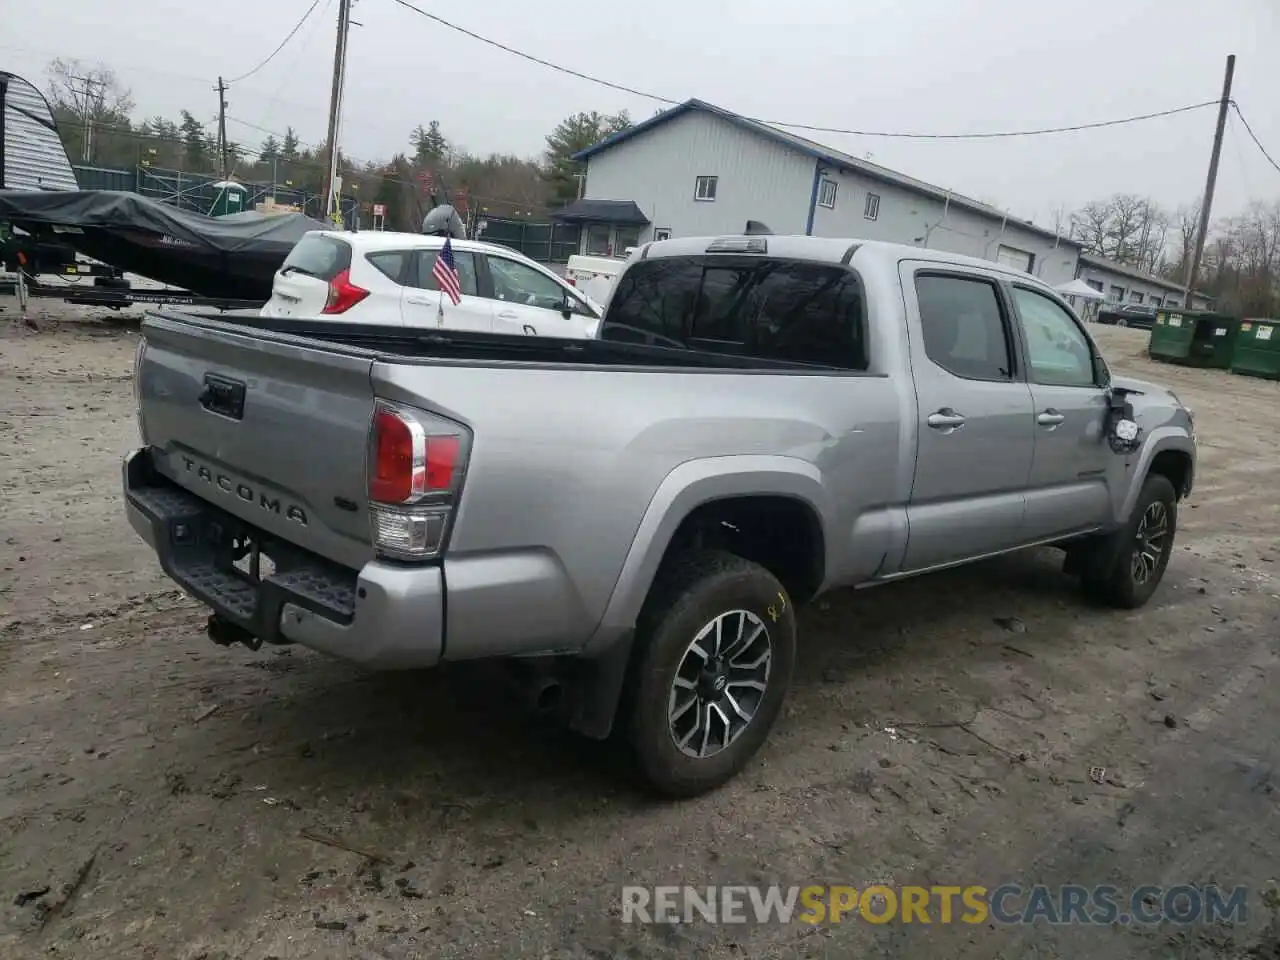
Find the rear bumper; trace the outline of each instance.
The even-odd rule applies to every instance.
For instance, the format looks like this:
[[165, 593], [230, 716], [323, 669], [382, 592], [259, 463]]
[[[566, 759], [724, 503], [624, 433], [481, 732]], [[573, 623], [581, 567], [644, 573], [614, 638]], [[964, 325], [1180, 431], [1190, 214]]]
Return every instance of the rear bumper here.
[[[548, 551], [524, 549], [453, 559], [444, 565], [406, 564], [373, 560], [356, 571], [277, 539], [180, 487], [153, 468], [150, 452], [145, 447], [127, 455], [123, 465], [124, 502], [131, 527], [153, 548], [166, 575], [224, 619], [268, 643], [294, 642], [342, 659], [380, 670], [430, 667], [441, 661], [580, 651], [599, 618], [588, 616], [561, 563]], [[275, 563], [276, 571], [255, 582], [232, 568], [232, 540], [248, 535]]]
[[[124, 495], [129, 525], [153, 548], [166, 575], [221, 617], [268, 643], [293, 642], [379, 670], [432, 666], [442, 658], [444, 643], [444, 586], [441, 568], [369, 562], [358, 573], [282, 542], [272, 541], [240, 520], [175, 485], [152, 469], [148, 450], [130, 452], [123, 464]], [[256, 539], [277, 564], [277, 570], [256, 583], [231, 570], [231, 541], [246, 534]]]

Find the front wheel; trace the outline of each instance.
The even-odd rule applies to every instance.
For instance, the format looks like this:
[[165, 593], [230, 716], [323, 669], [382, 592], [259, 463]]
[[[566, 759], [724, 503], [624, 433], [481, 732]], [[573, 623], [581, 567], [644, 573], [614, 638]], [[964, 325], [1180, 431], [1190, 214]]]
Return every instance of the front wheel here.
[[1150, 599], [1162, 579], [1171, 555], [1176, 531], [1177, 511], [1177, 495], [1172, 483], [1166, 476], [1154, 474], [1146, 478], [1127, 523], [1098, 548], [1085, 563], [1082, 572], [1082, 584], [1090, 595], [1110, 605], [1125, 609], [1141, 607]]
[[791, 601], [781, 583], [765, 568], [725, 551], [693, 551], [663, 565], [639, 619], [637, 641], [643, 644], [629, 692], [626, 720], [630, 746], [640, 777], [650, 789], [671, 798], [691, 797], [718, 787], [738, 773], [763, 744], [786, 696], [794, 663], [796, 626]]

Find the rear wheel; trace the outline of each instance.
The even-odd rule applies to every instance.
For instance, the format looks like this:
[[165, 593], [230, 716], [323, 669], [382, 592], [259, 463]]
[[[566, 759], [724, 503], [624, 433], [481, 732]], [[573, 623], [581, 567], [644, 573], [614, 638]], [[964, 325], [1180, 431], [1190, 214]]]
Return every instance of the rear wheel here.
[[763, 567], [724, 551], [695, 551], [664, 563], [640, 617], [637, 640], [642, 646], [628, 693], [625, 727], [638, 772], [647, 787], [667, 797], [690, 797], [713, 789], [736, 775], [763, 744], [784, 700], [794, 664], [796, 627], [791, 601], [781, 583]]
[[1163, 475], [1154, 474], [1147, 477], [1128, 521], [1121, 529], [1099, 544], [1081, 564], [1082, 584], [1088, 594], [1101, 601], [1120, 608], [1131, 609], [1144, 605], [1154, 593], [1164, 575], [1172, 550], [1176, 531], [1177, 495], [1171, 481]]

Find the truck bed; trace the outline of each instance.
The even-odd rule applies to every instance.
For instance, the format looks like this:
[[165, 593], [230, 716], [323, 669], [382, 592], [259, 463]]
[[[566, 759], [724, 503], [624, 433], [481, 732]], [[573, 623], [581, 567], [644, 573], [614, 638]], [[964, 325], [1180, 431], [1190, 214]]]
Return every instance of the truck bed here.
[[878, 375], [832, 367], [683, 348], [673, 348], [611, 340], [562, 339], [441, 329], [436, 331], [354, 322], [343, 322], [247, 316], [228, 324], [226, 317], [217, 313], [179, 310], [155, 310], [148, 315], [156, 320], [170, 320], [218, 329], [238, 328], [271, 337], [300, 338], [356, 348], [394, 360], [440, 359], [444, 360], [645, 367], [711, 368], [741, 370], [837, 373], [842, 376], [874, 376]]
[[[809, 500], [838, 538], [828, 543], [830, 576], [870, 576], [890, 549], [891, 525], [877, 518], [910, 488], [912, 439], [901, 413], [915, 402], [909, 379], [635, 344], [480, 334], [435, 333], [349, 324], [252, 318], [230, 322], [178, 311], [156, 311], [142, 323], [146, 346], [138, 376], [139, 401], [150, 468], [163, 480], [256, 528], [259, 539], [280, 539], [319, 562], [358, 572], [380, 562], [372, 543], [367, 472], [370, 426], [376, 401], [388, 402], [463, 426], [473, 439], [444, 555], [434, 562], [448, 584], [448, 635], [469, 637], [467, 657], [581, 647], [599, 626], [647, 515], [665, 515], [671, 496], [697, 497], [703, 482], [732, 473], [731, 493], [789, 495]], [[231, 417], [210, 406], [209, 392], [225, 381], [239, 392], [241, 408]], [[845, 569], [842, 557], [856, 557], [860, 569]]]

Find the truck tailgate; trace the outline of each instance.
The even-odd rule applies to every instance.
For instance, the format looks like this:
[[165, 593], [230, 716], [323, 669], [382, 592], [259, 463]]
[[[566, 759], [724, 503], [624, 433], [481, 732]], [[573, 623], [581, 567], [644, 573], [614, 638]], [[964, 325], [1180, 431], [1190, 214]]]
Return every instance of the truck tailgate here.
[[366, 452], [374, 399], [369, 375], [373, 357], [363, 351], [259, 338], [252, 329], [231, 330], [176, 316], [152, 314], [142, 326], [146, 344], [137, 383], [145, 442], [152, 446], [154, 467], [184, 488], [265, 531], [355, 570], [373, 558], [366, 502]]

